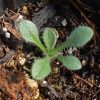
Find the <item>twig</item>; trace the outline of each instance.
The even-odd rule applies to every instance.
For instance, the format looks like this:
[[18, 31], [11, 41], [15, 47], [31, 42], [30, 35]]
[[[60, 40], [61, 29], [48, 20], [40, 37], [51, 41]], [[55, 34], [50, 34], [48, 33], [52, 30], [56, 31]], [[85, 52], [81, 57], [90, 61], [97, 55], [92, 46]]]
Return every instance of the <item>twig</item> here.
[[94, 85], [86, 80], [82, 78], [73, 72], [74, 71], [69, 70], [72, 74], [74, 78], [75, 78], [84, 82], [90, 86], [91, 87], [95, 86]]
[[100, 91], [100, 88], [93, 96], [93, 98], [96, 97], [96, 94], [97, 96]]
[[92, 84], [84, 79], [75, 74], [74, 77], [75, 78], [81, 80], [87, 84], [91, 87], [93, 87], [93, 84]]

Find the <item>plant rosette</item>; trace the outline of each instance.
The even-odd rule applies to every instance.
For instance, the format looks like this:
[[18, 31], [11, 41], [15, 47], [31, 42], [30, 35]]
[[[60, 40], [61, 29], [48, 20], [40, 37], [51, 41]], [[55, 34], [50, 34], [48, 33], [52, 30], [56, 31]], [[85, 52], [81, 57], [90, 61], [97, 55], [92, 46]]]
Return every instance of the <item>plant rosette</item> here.
[[93, 35], [93, 31], [90, 27], [86, 26], [79, 26], [72, 31], [68, 39], [60, 45], [58, 46], [56, 46], [58, 35], [58, 33], [56, 29], [52, 28], [46, 28], [43, 34], [43, 39], [44, 43], [42, 43], [39, 37], [38, 31], [36, 25], [32, 22], [28, 20], [23, 20], [19, 22], [18, 27], [19, 30], [22, 36], [25, 40], [33, 43], [43, 51], [44, 55], [44, 57], [39, 59], [36, 59], [33, 63], [31, 70], [32, 77], [37, 80], [41, 80], [48, 76], [49, 75], [51, 71], [51, 66], [50, 68], [51, 62], [52, 60], [57, 59], [61, 62], [62, 62], [65, 67], [70, 69], [73, 70], [77, 70], [81, 69], [82, 66], [80, 60], [76, 57], [72, 55], [68, 56], [64, 56], [60, 55], [60, 53], [63, 49], [73, 47], [81, 47], [87, 43], [89, 41], [90, 41]]

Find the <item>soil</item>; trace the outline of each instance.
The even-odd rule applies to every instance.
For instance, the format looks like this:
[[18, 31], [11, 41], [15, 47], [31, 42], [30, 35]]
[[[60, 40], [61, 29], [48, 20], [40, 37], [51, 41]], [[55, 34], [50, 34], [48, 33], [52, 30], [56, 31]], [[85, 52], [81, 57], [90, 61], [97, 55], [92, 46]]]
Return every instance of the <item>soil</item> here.
[[[8, 99], [15, 100], [23, 100], [21, 99], [26, 100], [30, 100], [30, 98], [31, 98], [33, 94], [32, 95], [33, 91], [32, 90], [25, 82], [24, 74], [20, 71], [15, 70], [14, 72], [14, 70], [12, 71], [4, 68], [0, 68], [0, 83], [1, 81], [0, 86], [0, 91], [1, 89], [0, 94], [1, 100], [10, 100]], [[34, 93], [35, 95], [35, 90]]]
[[[42, 100], [99, 100], [100, 98], [100, 37], [99, 39], [100, 26], [98, 22], [100, 19], [99, 20], [100, 13], [97, 12], [100, 10], [99, 7], [95, 12], [95, 13], [91, 11], [90, 7], [91, 6], [86, 3], [87, 7], [83, 5], [83, 3], [76, 2], [72, 3], [68, 1], [68, 2], [64, 0], [58, 2], [54, 0], [50, 5], [50, 9], [48, 10], [52, 15], [51, 17], [47, 16], [43, 18], [42, 22], [41, 27], [37, 24], [39, 17], [37, 18], [37, 16], [41, 15], [42, 17], [42, 14], [40, 13], [43, 8], [48, 5], [48, 3], [40, 2], [38, 3], [23, 5], [28, 9], [25, 11], [22, 6], [21, 9], [18, 13], [22, 14], [26, 20], [27, 19], [34, 21], [35, 20], [34, 16], [38, 19], [35, 21], [40, 30], [40, 38], [42, 35], [42, 33], [45, 27], [51, 27], [56, 28], [59, 34], [59, 38], [58, 39], [57, 44], [60, 44], [67, 39], [65, 38], [68, 37], [71, 31], [76, 27], [80, 25], [84, 25], [85, 24], [90, 26], [94, 31], [94, 36], [92, 40], [84, 46], [81, 48], [70, 48], [63, 50], [62, 55], [73, 55], [77, 56], [80, 60], [82, 64], [82, 69], [81, 69], [77, 71], [72, 71], [64, 67], [63, 64], [56, 60], [52, 62], [52, 73], [42, 81], [36, 81], [32, 78], [29, 69], [31, 69], [31, 66], [35, 58], [43, 56], [41, 52], [34, 44], [28, 43], [24, 41], [21, 40], [19, 34], [15, 29], [13, 26], [12, 30], [11, 27], [9, 31], [11, 33], [11, 37], [9, 38], [5, 37], [5, 32], [2, 31], [2, 26], [1, 24], [0, 37], [0, 100], [35, 100], [33, 99]], [[16, 11], [14, 12], [10, 11], [5, 11], [4, 21], [14, 26], [14, 22], [16, 18], [11, 16], [18, 15], [16, 15]], [[35, 84], [37, 82], [39, 86], [35, 85], [33, 87], [28, 84], [27, 79], [30, 80], [34, 80]], [[80, 5], [82, 6], [78, 6], [79, 10], [77, 9], [76, 5]], [[0, 20], [2, 24], [2, 19], [0, 19]], [[9, 19], [11, 17], [14, 19]]]

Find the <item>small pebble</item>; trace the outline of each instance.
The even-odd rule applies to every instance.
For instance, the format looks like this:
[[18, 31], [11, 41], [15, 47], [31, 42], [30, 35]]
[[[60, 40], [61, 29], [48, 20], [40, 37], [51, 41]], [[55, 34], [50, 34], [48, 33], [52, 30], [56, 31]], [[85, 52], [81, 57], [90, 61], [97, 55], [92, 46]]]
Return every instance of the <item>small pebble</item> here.
[[64, 27], [67, 25], [67, 20], [65, 19], [63, 19], [62, 22], [61, 22]]
[[5, 33], [6, 38], [10, 38], [10, 33], [8, 32]]
[[27, 78], [27, 82], [30, 87], [33, 88], [38, 88], [38, 84], [37, 81], [36, 81], [32, 79]]
[[21, 58], [20, 56], [19, 61], [19, 63], [22, 65], [24, 65], [26, 61], [26, 59], [25, 58]]
[[85, 66], [86, 66], [87, 63], [86, 60], [82, 60], [82, 65]]
[[21, 15], [20, 14], [17, 20], [18, 21], [19, 21], [23, 20], [23, 16]]
[[[36, 100], [39, 96], [39, 95], [38, 82], [32, 79], [30, 79], [26, 74], [26, 81], [29, 86], [34, 90], [34, 87], [36, 89], [35, 93], [36, 93], [33, 98]], [[33, 92], [34, 94], [34, 91]]]
[[58, 65], [61, 63], [57, 62], [55, 63]]
[[43, 84], [47, 84], [47, 81], [43, 81]]
[[72, 54], [73, 53], [73, 49], [71, 48], [69, 48], [68, 52], [67, 50], [68, 54]]
[[3, 31], [6, 32], [7, 32], [7, 28], [5, 27], [3, 27]]

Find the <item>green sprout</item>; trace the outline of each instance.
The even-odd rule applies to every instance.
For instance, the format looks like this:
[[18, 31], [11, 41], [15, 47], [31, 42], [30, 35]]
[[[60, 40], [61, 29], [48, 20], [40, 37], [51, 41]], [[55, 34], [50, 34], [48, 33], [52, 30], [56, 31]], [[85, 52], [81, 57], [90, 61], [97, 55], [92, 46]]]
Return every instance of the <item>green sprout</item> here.
[[80, 47], [86, 44], [91, 39], [93, 35], [93, 31], [90, 27], [86, 26], [79, 26], [72, 31], [71, 34], [67, 40], [60, 45], [56, 46], [58, 35], [57, 30], [56, 30], [53, 28], [46, 28], [43, 34], [43, 39], [44, 43], [41, 42], [39, 36], [37, 28], [35, 24], [28, 20], [24, 20], [20, 22], [19, 21], [18, 27], [20, 32], [22, 36], [25, 40], [33, 43], [43, 51], [44, 55], [44, 57], [42, 58], [36, 59], [33, 64], [31, 70], [32, 77], [37, 80], [39, 80], [43, 79], [50, 74], [51, 70], [50, 63], [51, 65], [51, 61], [54, 61], [52, 60], [57, 59], [62, 62], [65, 67], [70, 69], [73, 70], [78, 70], [82, 68], [80, 60], [76, 57], [71, 55], [72, 56], [62, 56], [60, 53], [63, 49], [71, 47]]

